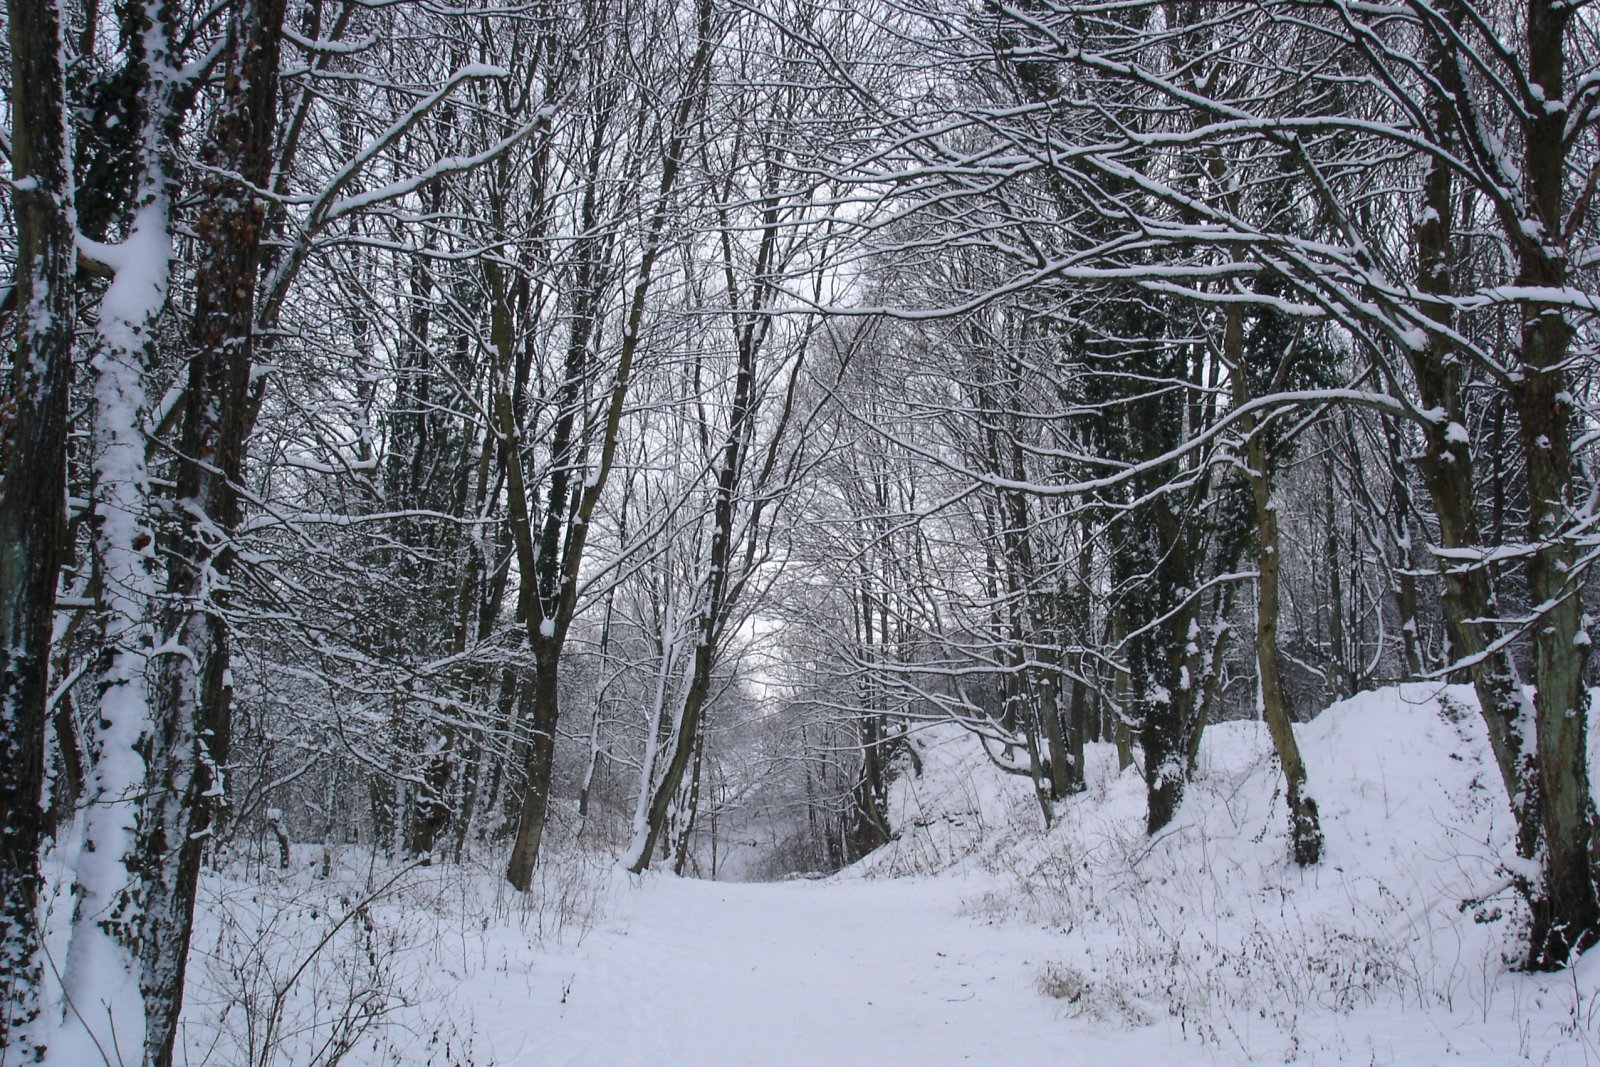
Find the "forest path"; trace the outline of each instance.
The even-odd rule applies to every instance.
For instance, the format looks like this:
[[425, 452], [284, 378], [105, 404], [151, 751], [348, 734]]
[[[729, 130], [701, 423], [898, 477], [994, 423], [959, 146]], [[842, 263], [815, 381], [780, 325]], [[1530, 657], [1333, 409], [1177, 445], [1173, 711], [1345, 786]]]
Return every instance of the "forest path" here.
[[982, 885], [949, 879], [738, 884], [651, 876], [642, 885], [617, 892], [608, 918], [569, 955], [540, 960], [528, 983], [531, 1003], [503, 988], [486, 1034], [501, 1067], [624, 1067], [635, 1064], [842, 1067], [900, 1064], [911, 1065], [1048, 1063], [1060, 1066], [1108, 1062], [1117, 1037], [1063, 1016], [1061, 1003], [1043, 996], [1037, 987], [1055, 937], [1013, 924], [989, 925], [961, 914], [963, 900], [982, 894]]

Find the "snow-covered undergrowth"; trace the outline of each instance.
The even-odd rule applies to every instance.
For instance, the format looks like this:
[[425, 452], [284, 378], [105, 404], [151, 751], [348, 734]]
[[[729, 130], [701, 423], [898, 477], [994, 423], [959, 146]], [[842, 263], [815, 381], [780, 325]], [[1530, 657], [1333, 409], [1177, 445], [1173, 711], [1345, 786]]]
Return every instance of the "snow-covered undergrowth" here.
[[287, 870], [244, 861], [203, 877], [186, 990], [180, 1063], [260, 1067], [423, 1064], [441, 1067], [486, 1067], [495, 1060], [480, 1047], [476, 1001], [484, 988], [537, 969], [537, 962], [581, 941], [601, 914], [614, 877], [608, 857], [559, 843], [545, 850], [532, 892], [525, 897], [508, 890], [492, 855], [482, 863], [396, 864], [375, 858], [370, 849], [295, 848]]
[[1156, 1024], [1215, 1051], [1223, 1062], [1480, 1063], [1600, 1064], [1600, 953], [1560, 976], [1515, 973], [1526, 916], [1499, 863], [1512, 853], [1512, 823], [1470, 688], [1413, 685], [1358, 695], [1297, 728], [1326, 833], [1325, 860], [1305, 871], [1291, 863], [1281, 779], [1264, 726], [1223, 722], [1208, 729], [1194, 780], [1175, 822], [1151, 839], [1144, 834], [1144, 791], [1135, 768], [1119, 774], [1111, 745], [1090, 746], [1088, 792], [1061, 804], [1047, 834], [1027, 780], [1003, 775], [987, 763], [974, 740], [946, 727], [921, 734], [922, 776], [904, 773], [893, 789], [891, 818], [898, 838], [854, 869], [866, 878], [932, 873], [999, 876], [969, 900], [969, 913], [983, 921], [1044, 925], [1060, 932], [1053, 961], [1039, 969], [1038, 992], [1060, 1000], [1062, 1015], [1132, 1029]]

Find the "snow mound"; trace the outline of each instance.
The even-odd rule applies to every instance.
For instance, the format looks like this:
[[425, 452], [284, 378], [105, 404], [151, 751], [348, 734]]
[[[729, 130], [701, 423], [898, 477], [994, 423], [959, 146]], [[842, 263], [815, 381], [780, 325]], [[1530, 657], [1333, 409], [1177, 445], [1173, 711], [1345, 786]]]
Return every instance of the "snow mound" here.
[[1010, 838], [1010, 832], [1020, 827], [1042, 827], [1042, 813], [1026, 779], [1005, 774], [986, 760], [975, 735], [954, 724], [935, 724], [906, 738], [914, 753], [897, 758], [889, 791], [888, 816], [893, 835], [889, 842], [840, 874], [844, 877], [901, 877], [946, 871]]
[[1039, 972], [1038, 993], [1062, 1001], [1062, 1014], [1130, 1027], [1174, 1027], [1178, 1039], [1201, 1042], [1226, 1062], [1600, 1063], [1600, 955], [1593, 954], [1567, 975], [1515, 974], [1527, 917], [1501, 864], [1514, 853], [1512, 820], [1470, 686], [1406, 685], [1357, 695], [1296, 728], [1326, 835], [1324, 860], [1308, 870], [1292, 863], [1280, 772], [1263, 724], [1217, 723], [1206, 730], [1195, 777], [1174, 822], [1152, 838], [1144, 833], [1144, 786], [1135, 767], [1119, 773], [1112, 745], [1090, 745], [1087, 791], [1058, 805], [1048, 832], [1028, 779], [1003, 774], [985, 758], [976, 740], [947, 727], [919, 734], [922, 775], [904, 766], [890, 798], [895, 840], [849, 872], [864, 877], [921, 873], [998, 878], [967, 904], [979, 920], [1048, 927], [1060, 934], [1055, 961]]
[[509, 891], [496, 863], [422, 865], [389, 861], [362, 847], [295, 846], [289, 868], [279, 870], [254, 856], [203, 878], [187, 978], [179, 1062], [195, 1066], [251, 1064], [263, 1067], [493, 1067], [493, 1035], [479, 1030], [497, 1014], [515, 1018], [517, 988], [556, 981], [624, 878], [608, 858], [583, 852], [559, 837], [541, 858], [533, 890], [525, 898]]

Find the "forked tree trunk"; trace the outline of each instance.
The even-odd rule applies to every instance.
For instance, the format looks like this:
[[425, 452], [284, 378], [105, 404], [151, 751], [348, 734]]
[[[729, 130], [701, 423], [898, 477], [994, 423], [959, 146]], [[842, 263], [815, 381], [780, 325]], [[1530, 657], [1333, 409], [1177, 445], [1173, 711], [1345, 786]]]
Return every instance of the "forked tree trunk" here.
[[[1533, 737], [1529, 734], [1525, 700], [1498, 621], [1501, 617], [1487, 567], [1480, 562], [1447, 560], [1442, 567], [1444, 591], [1442, 605], [1454, 660], [1471, 664], [1470, 673], [1488, 730], [1492, 751], [1512, 804], [1519, 830], [1518, 851], [1526, 859], [1536, 855], [1539, 827]], [[1427, 308], [1441, 329], [1431, 334], [1425, 348], [1410, 350], [1411, 368], [1423, 406], [1443, 413], [1443, 420], [1425, 424], [1419, 468], [1435, 512], [1444, 549], [1475, 554], [1481, 547], [1472, 458], [1464, 430], [1468, 422], [1463, 400], [1460, 362], [1442, 331], [1454, 329], [1450, 307], [1442, 301]], [[1425, 214], [1417, 229], [1420, 262], [1418, 285], [1425, 294], [1449, 295], [1453, 288], [1451, 253], [1452, 179], [1446, 165], [1432, 167], [1424, 184]]]
[[[1529, 494], [1529, 592], [1540, 618], [1532, 628], [1535, 699], [1527, 701], [1508, 652], [1482, 538], [1466, 430], [1460, 363], [1448, 336], [1454, 325], [1451, 304], [1441, 299], [1424, 307], [1437, 326], [1424, 347], [1408, 351], [1422, 404], [1444, 415], [1424, 428], [1425, 449], [1420, 465], [1438, 519], [1442, 544], [1452, 553], [1444, 562], [1444, 610], [1455, 659], [1469, 664], [1494, 755], [1517, 821], [1519, 854], [1538, 868], [1517, 881], [1533, 912], [1527, 967], [1559, 968], [1600, 937], [1596, 821], [1585, 756], [1588, 704], [1581, 677], [1590, 646], [1573, 577], [1578, 556], [1569, 529], [1573, 503], [1572, 409], [1566, 381], [1572, 327], [1561, 309], [1533, 300], [1524, 305], [1518, 370], [1507, 391], [1518, 413]], [[1518, 262], [1518, 285], [1534, 292], [1559, 290], [1566, 282], [1564, 191], [1568, 147], [1564, 139], [1566, 116], [1560, 109], [1535, 108], [1524, 121], [1524, 193], [1533, 217], [1502, 220]], [[1437, 161], [1425, 175], [1423, 218], [1417, 226], [1420, 291], [1446, 298], [1454, 292], [1453, 173]], [[1560, 100], [1565, 90], [1564, 50], [1572, 6], [1552, 0], [1528, 0], [1526, 25], [1528, 77], [1544, 99]], [[1456, 51], [1436, 38], [1428, 54], [1430, 73], [1443, 89], [1430, 100], [1429, 119], [1446, 148], [1477, 132], [1458, 108], [1471, 101]], [[1444, 12], [1459, 27], [1467, 17], [1462, 4], [1453, 1]]]
[[[695, 10], [696, 49], [685, 69], [682, 94], [668, 121], [660, 180], [643, 234], [639, 265], [628, 296], [615, 375], [603, 406], [603, 421], [592, 441], [579, 442], [573, 426], [580, 406], [590, 406], [583, 392], [593, 307], [574, 318], [562, 414], [551, 451], [555, 461], [539, 552], [535, 553], [515, 424], [509, 397], [496, 398], [501, 435], [508, 448], [509, 516], [516, 540], [526, 624], [537, 667], [534, 723], [516, 837], [507, 869], [507, 881], [520, 892], [529, 889], [545, 826], [553, 776], [555, 732], [559, 718], [557, 671], [574, 614], [590, 523], [613, 468], [621, 426], [632, 383], [655, 267], [664, 248], [670, 206], [695, 120], [704, 105], [706, 81], [719, 42], [711, 0], [698, 0]], [[590, 472], [581, 484], [574, 481], [580, 445], [594, 450]]]

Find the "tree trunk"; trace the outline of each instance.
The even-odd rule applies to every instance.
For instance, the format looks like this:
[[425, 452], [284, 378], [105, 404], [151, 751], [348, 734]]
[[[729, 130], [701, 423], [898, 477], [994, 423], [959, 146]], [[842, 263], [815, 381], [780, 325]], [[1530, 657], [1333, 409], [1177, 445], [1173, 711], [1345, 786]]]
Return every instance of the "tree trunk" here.
[[420, 783], [416, 783], [417, 790], [407, 830], [407, 851], [410, 856], [418, 858], [426, 865], [430, 864], [438, 836], [448, 822], [450, 814], [447, 792], [455, 768], [454, 751], [457, 730], [447, 724], [437, 727], [435, 738], [425, 755]]
[[[522, 576], [526, 623], [539, 667], [534, 729], [516, 839], [506, 875], [516, 889], [527, 891], [540, 847], [552, 781], [555, 732], [559, 716], [556, 672], [575, 610], [581, 570], [592, 518], [612, 470], [657, 261], [664, 248], [669, 211], [694, 121], [705, 101], [705, 84], [718, 43], [711, 0], [698, 0], [696, 7], [696, 50], [685, 68], [682, 92], [666, 129], [660, 180], [643, 234], [639, 265], [628, 295], [615, 374], [603, 406], [603, 418], [591, 441], [575, 441], [573, 425], [580, 407], [589, 407], [584, 375], [594, 308], [575, 316], [568, 351], [568, 374], [563, 386], [562, 412], [552, 445], [553, 471], [538, 554], [534, 552], [516, 430], [508, 397], [497, 398], [502, 437], [507, 442], [512, 522]], [[574, 479], [581, 444], [594, 449], [591, 471], [580, 483]], [[597, 301], [598, 291], [579, 295]]]
[[631, 842], [627, 868], [634, 873], [640, 873], [648, 866], [658, 844], [665, 844], [668, 818], [694, 751], [706, 700], [710, 689], [713, 635], [709, 633], [710, 619], [697, 620], [697, 633], [690, 685], [678, 710], [668, 740], [671, 754], [660, 781], [654, 785], [646, 812], [644, 833]]
[[518, 829], [505, 877], [514, 888], [525, 893], [530, 889], [548, 813], [550, 787], [553, 777], [556, 727], [559, 719], [559, 694], [557, 680], [558, 655], [545, 646], [535, 646], [536, 669], [533, 684], [533, 718], [524, 767], [524, 791], [518, 815]]
[[205, 204], [195, 225], [199, 251], [186, 408], [179, 447], [176, 499], [189, 502], [175, 540], [167, 593], [173, 605], [165, 633], [188, 653], [164, 656], [154, 696], [155, 732], [150, 752], [151, 780], [139, 847], [148, 887], [142, 943], [141, 985], [147, 1002], [146, 1060], [158, 1067], [172, 1064], [202, 850], [221, 808], [229, 741], [232, 691], [228, 626], [223, 614], [237, 556], [227, 538], [239, 520], [239, 485], [254, 404], [251, 397], [254, 305], [265, 205], [251, 190], [268, 186], [273, 159], [280, 46], [286, 0], [241, 0], [230, 13], [222, 103], [204, 160], [210, 165]]
[[[1541, 830], [1539, 784], [1527, 705], [1498, 620], [1501, 616], [1486, 564], [1471, 560], [1442, 560], [1444, 592], [1442, 604], [1454, 662], [1467, 662], [1498, 768], [1518, 827], [1518, 852], [1525, 861], [1537, 857]], [[1453, 310], [1445, 299], [1424, 304], [1424, 310], [1440, 328], [1430, 333], [1426, 346], [1407, 350], [1422, 406], [1442, 412], [1444, 419], [1423, 426], [1424, 450], [1418, 462], [1439, 526], [1443, 547], [1474, 555], [1480, 546], [1480, 525], [1475, 496], [1472, 456], [1467, 442], [1461, 363], [1447, 334], [1455, 328]], [[1453, 294], [1455, 262], [1452, 248], [1454, 209], [1453, 176], [1447, 163], [1434, 162], [1423, 180], [1423, 214], [1416, 228], [1419, 290], [1429, 296], [1447, 297]], [[1456, 100], [1465, 100], [1450, 57], [1442, 45], [1434, 44], [1428, 56], [1431, 72]], [[1433, 97], [1429, 117], [1446, 147], [1455, 143], [1456, 110], [1442, 94]], [[1519, 888], [1535, 906], [1539, 887], [1523, 882]], [[1451, 6], [1452, 17], [1462, 17], [1458, 6]]]
[[[140, 970], [150, 894], [145, 859], [140, 850], [141, 802], [149, 793], [148, 757], [154, 730], [150, 659], [160, 601], [147, 460], [145, 376], [154, 361], [155, 325], [166, 300], [171, 258], [167, 158], [171, 151], [171, 59], [164, 22], [142, 23], [144, 10], [123, 12], [138, 43], [129, 65], [142, 119], [135, 154], [138, 184], [135, 203], [115, 205], [129, 212], [127, 235], [110, 254], [115, 269], [101, 300], [91, 363], [94, 397], [91, 443], [92, 542], [101, 664], [97, 680], [97, 713], [91, 720], [79, 858], [75, 872], [73, 918], [60, 984], [67, 1007], [52, 1038], [51, 1058], [68, 1063], [90, 1056], [138, 1056], [148, 1034], [149, 1005], [143, 983], [130, 977]], [[84, 1013], [71, 1006], [85, 1003], [105, 1006], [101, 1012]]]
[[45, 829], [42, 797], [50, 648], [57, 577], [64, 547], [67, 414], [73, 332], [74, 233], [71, 220], [59, 5], [51, 0], [24, 0], [8, 4], [11, 57], [12, 165], [17, 247], [15, 338], [11, 380], [0, 407], [0, 655], [0, 845], [0, 1046], [7, 1064], [30, 1061], [36, 1054], [30, 1032], [40, 1013], [41, 966], [36, 915], [39, 846]]
[[[1127, 770], [1133, 763], [1131, 731], [1129, 725], [1129, 717], [1132, 713], [1131, 700], [1131, 670], [1114, 668], [1113, 688], [1114, 698], [1110, 703], [1113, 716], [1111, 732], [1117, 752], [1119, 772]], [[1126, 645], [1126, 625], [1123, 610], [1119, 607], [1114, 612], [1112, 646], [1124, 663], [1129, 659], [1129, 651]]]
[[[1297, 864], [1309, 867], [1320, 860], [1323, 842], [1316, 801], [1309, 793], [1304, 762], [1298, 748], [1282, 682], [1278, 644], [1281, 550], [1276, 504], [1272, 498], [1271, 459], [1267, 448], [1266, 427], [1252, 417], [1242, 423], [1241, 430], [1245, 437], [1245, 467], [1254, 508], [1258, 578], [1256, 584], [1256, 632], [1255, 641], [1260, 709], [1284, 775], [1289, 817], [1292, 854]], [[1242, 407], [1251, 400], [1252, 388], [1246, 361], [1243, 310], [1236, 304], [1228, 306], [1224, 325], [1223, 354], [1229, 366], [1234, 402]]]
[[1421, 678], [1425, 669], [1422, 652], [1418, 605], [1415, 553], [1413, 549], [1411, 487], [1401, 462], [1406, 449], [1400, 429], [1390, 420], [1385, 420], [1384, 429], [1391, 456], [1392, 505], [1388, 520], [1391, 540], [1398, 554], [1398, 567], [1395, 572], [1395, 595], [1401, 630], [1403, 656], [1408, 679]]
[[[703, 722], [695, 741], [693, 763], [683, 816], [682, 828], [674, 847], [674, 873], [680, 877], [684, 874], [690, 851], [690, 843], [698, 816], [703, 765], [705, 731]], [[713, 878], [715, 867], [714, 841], [713, 837]]]
[[1335, 460], [1330, 450], [1324, 461], [1323, 526], [1328, 628], [1328, 647], [1326, 656], [1324, 704], [1331, 704], [1353, 695], [1354, 688], [1347, 646], [1346, 621], [1338, 523]]
[[[1600, 939], [1600, 843], [1586, 757], [1589, 700], [1582, 678], [1591, 643], [1583, 615], [1578, 546], [1570, 526], [1583, 505], [1574, 499], [1573, 410], [1567, 365], [1573, 328], [1563, 310], [1531, 300], [1522, 310], [1520, 372], [1508, 387], [1519, 418], [1529, 497], [1528, 537], [1536, 549], [1528, 565], [1529, 593], [1540, 617], [1533, 630], [1538, 783], [1545, 862], [1544, 883], [1533, 902], [1534, 918], [1528, 963], [1534, 969], [1553, 969], [1570, 964], [1577, 954]], [[1523, 124], [1526, 143], [1525, 191], [1536, 225], [1523, 225], [1518, 235], [1519, 286], [1555, 293], [1567, 285], [1568, 266], [1562, 234], [1566, 223], [1564, 189], [1567, 165], [1566, 116], [1557, 108], [1536, 108]], [[1566, 31], [1574, 6], [1559, 0], [1531, 0], [1527, 20], [1529, 80], [1545, 100], [1564, 100]]]
[[1324, 839], [1319, 824], [1317, 804], [1308, 791], [1305, 768], [1294, 734], [1281, 677], [1278, 646], [1280, 543], [1275, 505], [1272, 499], [1266, 451], [1259, 434], [1251, 437], [1247, 446], [1247, 461], [1256, 517], [1258, 577], [1256, 607], [1256, 652], [1261, 710], [1284, 774], [1290, 824], [1292, 853], [1296, 863], [1305, 867], [1319, 862]]
[[1153, 834], [1171, 822], [1184, 795], [1188, 772], [1189, 737], [1192, 731], [1192, 689], [1183, 682], [1189, 631], [1194, 615], [1193, 596], [1189, 592], [1191, 562], [1182, 519], [1174, 512], [1167, 496], [1159, 496], [1149, 507], [1154, 514], [1144, 518], [1150, 528], [1134, 535], [1148, 592], [1146, 613], [1151, 619], [1131, 639], [1132, 702], [1143, 752], [1147, 799], [1147, 832]]
[[849, 827], [849, 859], [854, 860], [866, 855], [889, 841], [891, 833], [887, 815], [886, 796], [887, 784], [882, 759], [881, 722], [871, 715], [858, 718], [859, 741], [862, 754], [861, 768], [851, 792], [851, 823]]
[[1063, 797], [1086, 790], [1084, 745], [1087, 728], [1086, 691], [1081, 679], [1074, 676], [1069, 683], [1067, 705], [1064, 710], [1059, 707], [1059, 697], [1062, 678], [1059, 661], [1060, 650], [1052, 647], [1049, 651], [1047, 683], [1055, 688], [1057, 699], [1052, 701], [1052, 711], [1060, 718], [1063, 737], [1064, 763], [1057, 775]]

